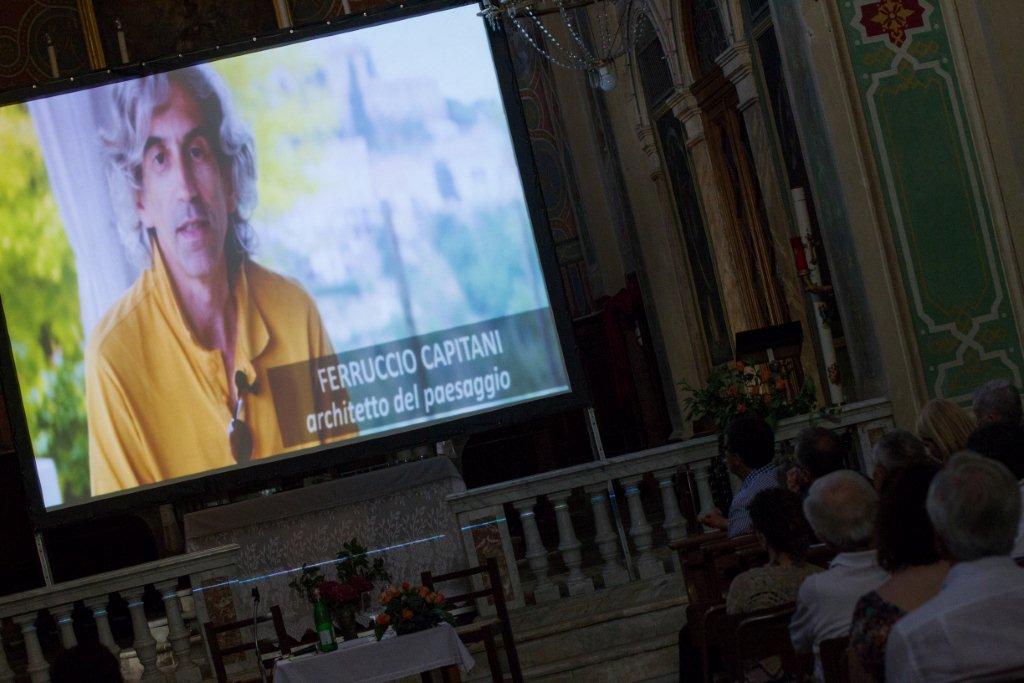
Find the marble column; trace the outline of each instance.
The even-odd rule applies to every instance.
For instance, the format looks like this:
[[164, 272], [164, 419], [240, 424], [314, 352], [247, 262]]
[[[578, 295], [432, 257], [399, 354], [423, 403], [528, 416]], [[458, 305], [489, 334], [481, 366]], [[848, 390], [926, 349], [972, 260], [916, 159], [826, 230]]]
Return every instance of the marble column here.
[[174, 680], [180, 683], [201, 683], [202, 677], [198, 668], [191, 659], [190, 633], [184, 621], [177, 589], [178, 579], [173, 579], [155, 584], [155, 588], [160, 592], [165, 608], [168, 624], [168, 639], [175, 656], [176, 662], [174, 673]]
[[163, 676], [156, 665], [156, 642], [150, 630], [144, 609], [143, 599], [144, 587], [139, 587], [122, 591], [128, 605], [133, 628], [133, 647], [143, 668], [142, 681], [151, 681], [162, 680]]
[[663, 526], [670, 542], [680, 540], [687, 536], [686, 521], [680, 511], [674, 483], [674, 476], [678, 469], [673, 467], [654, 472], [658, 483], [664, 510], [664, 521]]
[[[716, 60], [726, 78], [732, 82], [738, 96], [738, 106], [748, 138], [751, 155], [767, 219], [762, 249], [774, 254], [775, 278], [781, 299], [780, 303], [794, 319], [802, 323], [806, 335], [816, 328], [816, 322], [808, 319], [805, 293], [791, 254], [790, 238], [798, 233], [793, 220], [793, 205], [787, 178], [780, 177], [777, 156], [774, 127], [765, 108], [759, 105], [760, 99], [753, 61], [751, 43], [737, 39]], [[800, 362], [805, 375], [818, 379], [819, 375], [814, 342], [804, 344], [801, 350]]]
[[[699, 501], [698, 508], [701, 514], [709, 511], [714, 508], [714, 501], [710, 483], [710, 461], [701, 461], [691, 466], [694, 473]], [[708, 532], [713, 531], [713, 528], [703, 524], [703, 531]]]
[[77, 640], [74, 628], [72, 614], [74, 604], [66, 604], [51, 608], [50, 611], [56, 621], [59, 631], [61, 642], [64, 649], [69, 649], [77, 645]]
[[583, 573], [581, 568], [582, 564], [581, 545], [574, 530], [568, 506], [568, 500], [572, 491], [563, 491], [548, 495], [553, 504], [559, 533], [559, 544], [558, 548], [569, 571], [567, 586], [570, 596], [591, 593], [595, 590], [593, 581]]
[[535, 514], [536, 500], [532, 498], [514, 502], [513, 506], [517, 511], [522, 523], [526, 548], [526, 558], [535, 577], [534, 596], [538, 603], [554, 601], [561, 597], [558, 588], [548, 577], [548, 552], [541, 539], [536, 522]]
[[86, 607], [91, 610], [97, 627], [99, 642], [105, 646], [117, 658], [121, 652], [113, 637], [109, 623], [108, 610], [110, 597], [106, 595], [87, 599], [83, 601]]
[[602, 576], [605, 589], [629, 582], [629, 576], [619, 560], [619, 537], [612, 523], [608, 509], [607, 484], [603, 483], [587, 487], [585, 491], [590, 498], [596, 533], [595, 541], [603, 562]]
[[2, 629], [0, 629], [0, 682], [14, 681], [15, 679], [14, 673], [9, 664], [2, 637]]
[[627, 500], [630, 516], [631, 525], [629, 531], [639, 554], [637, 561], [637, 569], [641, 579], [655, 578], [665, 573], [664, 566], [653, 554], [653, 529], [646, 519], [646, 515], [643, 509], [638, 485], [643, 475], [633, 475], [622, 480], [623, 486]]
[[43, 655], [36, 628], [37, 612], [27, 614], [17, 615], [12, 619], [20, 628], [23, 636], [28, 660], [27, 672], [32, 683], [49, 683], [50, 679], [49, 672], [49, 665]]

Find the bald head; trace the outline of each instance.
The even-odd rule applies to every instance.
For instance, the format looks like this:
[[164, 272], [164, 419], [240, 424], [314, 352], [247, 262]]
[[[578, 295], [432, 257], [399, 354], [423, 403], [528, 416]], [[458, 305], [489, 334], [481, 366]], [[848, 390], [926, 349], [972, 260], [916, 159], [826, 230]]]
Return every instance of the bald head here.
[[859, 473], [849, 470], [840, 470], [821, 477], [813, 483], [804, 502], [804, 513], [812, 528], [821, 540], [844, 552], [864, 550], [871, 546], [878, 505], [878, 495], [871, 483]]

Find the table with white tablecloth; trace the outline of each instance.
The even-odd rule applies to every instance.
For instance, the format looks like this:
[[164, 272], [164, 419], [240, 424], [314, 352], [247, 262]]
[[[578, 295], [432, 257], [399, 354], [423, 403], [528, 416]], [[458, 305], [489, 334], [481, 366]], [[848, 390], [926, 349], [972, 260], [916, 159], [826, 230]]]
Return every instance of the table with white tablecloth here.
[[436, 627], [417, 632], [376, 641], [372, 637], [342, 642], [337, 651], [281, 660], [275, 665], [274, 683], [381, 683], [424, 672], [456, 666], [463, 672], [468, 672], [474, 665], [474, 659], [451, 626], [446, 623]]

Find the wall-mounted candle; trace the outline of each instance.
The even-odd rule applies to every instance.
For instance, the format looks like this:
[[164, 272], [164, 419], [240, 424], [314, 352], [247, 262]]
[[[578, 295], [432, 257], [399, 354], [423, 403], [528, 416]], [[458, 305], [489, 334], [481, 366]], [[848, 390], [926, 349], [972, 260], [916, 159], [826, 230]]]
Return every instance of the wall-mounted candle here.
[[55, 79], [60, 77], [60, 75], [55, 48], [52, 41], [51, 36], [47, 33], [45, 35], [45, 39], [51, 75]]
[[115, 19], [117, 38], [120, 56], [122, 63], [126, 65], [130, 61], [126, 42], [126, 38], [122, 23], [119, 19]]

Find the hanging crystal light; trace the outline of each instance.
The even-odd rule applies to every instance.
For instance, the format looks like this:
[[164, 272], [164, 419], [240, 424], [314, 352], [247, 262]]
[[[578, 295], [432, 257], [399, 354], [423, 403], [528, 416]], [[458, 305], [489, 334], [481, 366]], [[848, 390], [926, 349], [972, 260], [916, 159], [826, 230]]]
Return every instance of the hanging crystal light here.
[[[495, 29], [502, 18], [506, 18], [533, 48], [547, 60], [560, 67], [586, 72], [591, 86], [606, 91], [612, 90], [617, 83], [614, 61], [631, 51], [641, 37], [646, 0], [585, 0], [568, 3], [563, 0], [482, 0], [482, 10], [479, 14], [490, 22]], [[567, 38], [558, 39], [541, 18], [557, 14]], [[577, 10], [583, 10], [593, 30], [588, 31], [577, 18]], [[531, 26], [535, 27], [544, 38], [542, 46], [534, 37]]]

